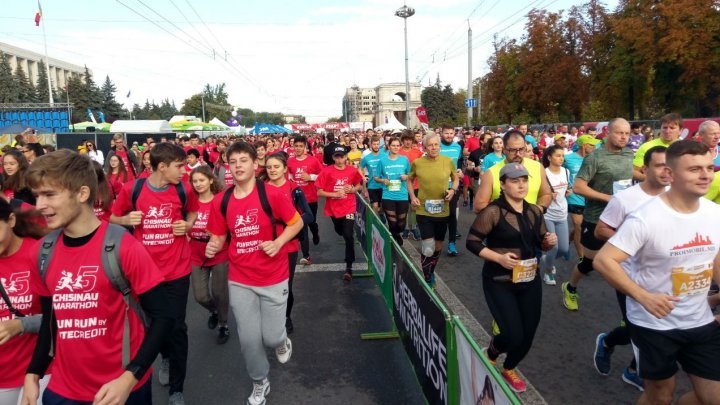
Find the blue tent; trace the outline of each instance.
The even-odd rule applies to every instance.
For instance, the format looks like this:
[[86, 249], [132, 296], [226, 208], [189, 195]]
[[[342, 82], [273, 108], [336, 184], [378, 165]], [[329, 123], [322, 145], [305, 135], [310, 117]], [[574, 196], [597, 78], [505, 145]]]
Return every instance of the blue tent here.
[[258, 134], [279, 133], [290, 133], [291, 131], [284, 127], [279, 125], [267, 123], [256, 123], [252, 131], [253, 134]]

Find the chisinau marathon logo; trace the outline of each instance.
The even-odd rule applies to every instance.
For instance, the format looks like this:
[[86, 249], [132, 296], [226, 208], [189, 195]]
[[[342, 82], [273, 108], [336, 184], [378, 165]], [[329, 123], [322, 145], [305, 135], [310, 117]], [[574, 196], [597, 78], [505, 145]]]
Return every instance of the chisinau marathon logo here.
[[155, 206], [150, 206], [146, 215], [145, 216], [149, 219], [153, 219], [170, 218], [172, 213], [172, 203], [167, 203], [165, 204], [161, 204], [159, 208]]
[[258, 209], [252, 209], [254, 210], [249, 210], [244, 214], [237, 214], [235, 221], [234, 228], [243, 228], [251, 226], [256, 224], [257, 220], [257, 215]]
[[209, 212], [207, 211], [203, 212], [199, 212], [197, 216], [197, 220], [195, 221], [202, 222], [207, 222], [209, 218]]
[[698, 233], [696, 233], [693, 239], [688, 242], [684, 244], [674, 246], [670, 251], [671, 256], [680, 256], [693, 253], [712, 252], [716, 250], [716, 248], [711, 240], [709, 236], [703, 236]]
[[76, 272], [68, 270], [62, 270], [54, 291], [53, 298], [53, 307], [55, 310], [64, 309], [81, 309], [96, 308], [98, 305], [98, 293], [93, 291], [96, 285], [99, 266], [80, 266]]
[[0, 282], [4, 290], [9, 294], [14, 294], [21, 295], [27, 293], [29, 289], [29, 284], [28, 280], [30, 275], [29, 270], [25, 272], [21, 272], [15, 273], [11, 275], [10, 280], [4, 277], [0, 278]]

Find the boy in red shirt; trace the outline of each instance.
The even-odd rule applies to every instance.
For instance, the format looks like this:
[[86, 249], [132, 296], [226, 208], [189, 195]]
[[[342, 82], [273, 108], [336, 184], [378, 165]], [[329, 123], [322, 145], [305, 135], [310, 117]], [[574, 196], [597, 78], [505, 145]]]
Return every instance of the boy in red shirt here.
[[[294, 139], [293, 147], [295, 156], [289, 158], [287, 164], [289, 177], [293, 181], [300, 187], [305, 195], [313, 215], [313, 222], [309, 223], [308, 226], [312, 234], [313, 244], [318, 245], [320, 241], [319, 232], [317, 221], [318, 197], [315, 182], [322, 169], [322, 165], [318, 159], [308, 154], [308, 142], [306, 137], [299, 136]], [[300, 263], [304, 265], [311, 264], [309, 253], [309, 242], [307, 236], [301, 240], [301, 248], [303, 256]]]
[[[125, 226], [133, 226], [135, 236], [145, 247], [163, 272], [170, 305], [176, 310], [176, 325], [161, 352], [163, 357], [159, 370], [158, 379], [162, 385], [168, 385], [171, 403], [184, 404], [183, 389], [187, 364], [188, 341], [185, 320], [191, 269], [190, 258], [191, 248], [186, 234], [191, 228], [196, 218], [199, 204], [197, 196], [187, 184], [181, 182], [184, 172], [186, 154], [179, 146], [168, 143], [160, 143], [150, 150], [150, 157], [152, 172], [143, 185], [134, 205], [132, 199], [134, 183], [126, 183], [113, 206], [110, 222]], [[184, 189], [185, 201], [184, 207], [181, 197], [178, 193], [178, 188]]]
[[[302, 219], [282, 190], [254, 180], [258, 164], [255, 148], [246, 142], [236, 142], [227, 149], [228, 164], [233, 173], [235, 184], [233, 188], [216, 196], [214, 200], [207, 229], [211, 236], [206, 248], [206, 257], [212, 258], [224, 247], [228, 231], [230, 236], [228, 281], [230, 293], [230, 305], [235, 316], [242, 353], [248, 374], [253, 381], [253, 391], [247, 403], [251, 405], [265, 404], [265, 396], [269, 393], [270, 385], [268, 379], [269, 365], [264, 346], [274, 348], [279, 362], [286, 363], [291, 356], [292, 346], [285, 327], [289, 272], [288, 257], [284, 247], [303, 227]], [[286, 225], [284, 229], [278, 225], [274, 231], [272, 222], [262, 207], [258, 190], [263, 185], [274, 218]], [[223, 213], [223, 202], [224, 198], [228, 201]]]
[[335, 232], [345, 240], [345, 255], [346, 269], [343, 279], [347, 282], [352, 281], [352, 265], [355, 259], [354, 244], [354, 226], [356, 207], [356, 198], [355, 193], [362, 188], [363, 177], [354, 166], [347, 165], [347, 151], [345, 147], [338, 145], [333, 149], [332, 156], [335, 165], [326, 167], [317, 178], [315, 184], [318, 190], [318, 196], [326, 198], [324, 214], [330, 217], [333, 223]]
[[[34, 284], [41, 298], [43, 318], [35, 350], [25, 378], [23, 404], [35, 404], [38, 396], [38, 381], [53, 360], [52, 380], [43, 395], [43, 404], [108, 403], [148, 404], [152, 401], [149, 369], [174, 323], [164, 286], [162, 274], [143, 247], [130, 234], [124, 234], [117, 252], [121, 268], [131, 287], [131, 299], [137, 299], [151, 321], [147, 332], [135, 311], [128, 308], [121, 293], [110, 282], [103, 267], [104, 238], [109, 225], [96, 218], [92, 208], [98, 186], [97, 179], [90, 157], [63, 149], [37, 158], [27, 174], [27, 180], [37, 198], [37, 209], [46, 217], [49, 229], [63, 229], [54, 244], [53, 253], [40, 263], [38, 256], [45, 242], [38, 243], [32, 253], [33, 267], [37, 270], [41, 264], [46, 270], [44, 279]], [[123, 334], [129, 332], [129, 363], [124, 367]], [[130, 331], [125, 330], [125, 312]]]

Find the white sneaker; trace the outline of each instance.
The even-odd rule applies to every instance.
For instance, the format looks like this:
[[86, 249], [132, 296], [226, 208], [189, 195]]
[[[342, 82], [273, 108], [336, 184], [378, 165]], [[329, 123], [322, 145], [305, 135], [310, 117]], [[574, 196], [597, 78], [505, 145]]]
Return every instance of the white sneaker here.
[[266, 378], [259, 382], [253, 382], [253, 391], [248, 399], [247, 404], [250, 405], [265, 405], [266, 401], [265, 397], [269, 394], [270, 390], [270, 385], [269, 380]]
[[159, 365], [158, 370], [158, 381], [161, 386], [169, 386], [169, 359], [162, 358]]
[[290, 359], [292, 352], [292, 344], [290, 339], [286, 337], [286, 341], [280, 346], [275, 349], [277, 359], [281, 364], [285, 364]]
[[185, 405], [184, 396], [182, 392], [174, 392], [169, 398], [168, 404], [171, 405]]
[[556, 282], [555, 275], [551, 273], [545, 273], [544, 271], [543, 276], [543, 282], [547, 285], [556, 285]]

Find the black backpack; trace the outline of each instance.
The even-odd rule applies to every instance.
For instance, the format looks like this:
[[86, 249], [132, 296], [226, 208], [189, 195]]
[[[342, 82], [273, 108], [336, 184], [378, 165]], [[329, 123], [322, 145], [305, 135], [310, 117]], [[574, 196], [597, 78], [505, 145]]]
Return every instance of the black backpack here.
[[[136, 203], [142, 190], [147, 178], [140, 178], [135, 180], [132, 190], [131, 197], [132, 210], [135, 211], [136, 209]], [[186, 208], [187, 198], [187, 193], [184, 186], [182, 181], [174, 185], [182, 206], [181, 210], [183, 219], [184, 220], [187, 214]]]
[[[267, 198], [265, 187], [265, 183], [261, 180], [256, 179], [256, 186], [260, 202], [264, 213], [270, 218], [273, 236], [273, 240], [278, 238], [276, 225], [281, 224], [285, 227], [285, 223], [274, 216], [271, 206]], [[231, 197], [234, 191], [234, 187], [229, 187], [225, 191], [221, 203], [221, 212], [223, 217], [227, 218], [227, 208]]]

